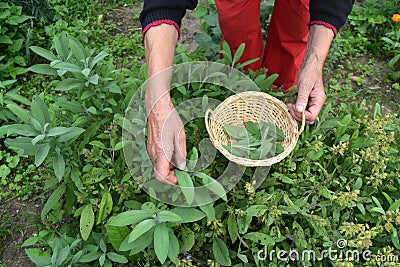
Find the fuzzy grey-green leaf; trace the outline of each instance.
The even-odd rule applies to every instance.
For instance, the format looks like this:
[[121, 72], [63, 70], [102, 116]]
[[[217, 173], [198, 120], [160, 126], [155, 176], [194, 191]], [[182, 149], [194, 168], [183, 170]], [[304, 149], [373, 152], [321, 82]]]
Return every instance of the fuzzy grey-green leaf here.
[[160, 223], [155, 226], [154, 237], [154, 250], [157, 257], [161, 263], [163, 265], [168, 255], [169, 247], [169, 232], [167, 227], [165, 223]]
[[147, 219], [142, 221], [138, 224], [137, 224], [130, 234], [128, 238], [128, 241], [129, 243], [134, 241], [137, 239], [152, 228], [156, 225], [156, 221], [153, 219]]
[[229, 256], [229, 252], [227, 247], [225, 243], [220, 239], [218, 237], [214, 237], [213, 240], [213, 253], [216, 261], [222, 265], [223, 266], [229, 266], [231, 265], [231, 261]]
[[132, 211], [127, 211], [119, 214], [115, 216], [110, 219], [109, 224], [113, 226], [123, 226], [135, 224], [140, 222], [146, 219], [148, 219], [152, 218], [152, 213], [148, 211], [140, 210], [130, 210]]
[[80, 233], [82, 237], [82, 239], [86, 241], [89, 237], [92, 230], [94, 224], [95, 216], [93, 210], [92, 204], [87, 204], [84, 208], [81, 214], [80, 221]]

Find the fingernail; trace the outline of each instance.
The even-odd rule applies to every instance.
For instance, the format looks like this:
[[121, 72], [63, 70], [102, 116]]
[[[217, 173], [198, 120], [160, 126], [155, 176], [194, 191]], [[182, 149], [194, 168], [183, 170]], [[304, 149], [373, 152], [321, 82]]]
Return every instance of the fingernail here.
[[304, 110], [304, 106], [300, 105], [297, 105], [297, 111], [299, 112], [303, 112]]
[[186, 164], [187, 163], [183, 162], [178, 165], [178, 166], [180, 170], [185, 170], [186, 168]]

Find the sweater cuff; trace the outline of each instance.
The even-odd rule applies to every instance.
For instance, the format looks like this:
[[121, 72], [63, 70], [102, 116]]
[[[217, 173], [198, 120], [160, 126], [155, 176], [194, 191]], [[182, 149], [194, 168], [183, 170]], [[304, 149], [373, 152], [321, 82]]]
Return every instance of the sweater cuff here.
[[[330, 15], [323, 15], [319, 14], [315, 15], [316, 14], [311, 14], [310, 23], [311, 25], [311, 22], [315, 22], [324, 23], [319, 25], [329, 25], [331, 26], [327, 28], [329, 28], [333, 27], [334, 28], [336, 33], [338, 32], [340, 28], [344, 25], [345, 21], [345, 20], [339, 17], [334, 16]], [[343, 0], [339, 0], [337, 1], [341, 1]]]
[[335, 38], [338, 32], [337, 28], [331, 24], [327, 22], [316, 20], [315, 21], [311, 21], [309, 24], [309, 26], [314, 25], [321, 25], [332, 30], [334, 34], [334, 36]]
[[185, 10], [176, 9], [168, 8], [162, 8], [158, 9], [154, 9], [149, 12], [143, 16], [143, 14], [141, 14], [140, 20], [142, 25], [142, 29], [143, 37], [147, 30], [153, 26], [159, 25], [163, 23], [167, 23], [173, 25], [178, 29], [178, 33], [179, 33], [179, 29], [180, 27], [181, 21], [185, 13]]
[[162, 19], [164, 20], [159, 20], [151, 22], [151, 23], [146, 25], [143, 29], [142, 33], [142, 37], [144, 40], [145, 33], [152, 27], [157, 26], [162, 24], [166, 24], [173, 25], [176, 29], [178, 33], [178, 40], [180, 37], [180, 28], [178, 24], [174, 21], [169, 19]]

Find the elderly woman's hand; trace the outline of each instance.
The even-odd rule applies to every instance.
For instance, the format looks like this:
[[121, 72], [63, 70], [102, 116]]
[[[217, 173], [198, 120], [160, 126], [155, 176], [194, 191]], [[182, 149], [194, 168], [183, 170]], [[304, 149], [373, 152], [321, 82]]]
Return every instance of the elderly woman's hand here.
[[186, 166], [186, 140], [183, 123], [177, 112], [174, 108], [168, 96], [165, 96], [155, 103], [148, 114], [148, 129], [147, 150], [153, 162], [156, 176], [156, 179], [162, 182], [170, 184], [177, 184], [177, 179], [174, 170], [177, 167], [184, 170]]
[[322, 25], [312, 25], [310, 28], [310, 32], [306, 52], [302, 66], [298, 73], [298, 87], [299, 89], [296, 104], [288, 104], [288, 107], [291, 114], [296, 120], [301, 121], [302, 119], [302, 112], [304, 111], [307, 124], [313, 124], [323, 106], [326, 99], [326, 93], [325, 95], [322, 75], [323, 65], [329, 50], [334, 34], [332, 30]]
[[322, 79], [322, 66], [316, 61], [312, 62], [309, 62], [303, 65], [299, 72], [298, 77], [298, 87], [299, 89], [296, 104], [288, 104], [288, 107], [291, 114], [296, 120], [301, 121], [303, 110], [305, 114], [305, 119], [307, 124], [313, 124], [323, 106], [326, 99], [326, 95], [324, 91], [324, 87]]

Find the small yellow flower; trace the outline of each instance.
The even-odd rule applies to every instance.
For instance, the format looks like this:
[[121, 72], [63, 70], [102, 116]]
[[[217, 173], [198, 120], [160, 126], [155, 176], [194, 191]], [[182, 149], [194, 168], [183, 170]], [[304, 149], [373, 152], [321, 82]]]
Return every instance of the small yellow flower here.
[[400, 14], [395, 14], [392, 16], [392, 20], [395, 22], [400, 22]]

